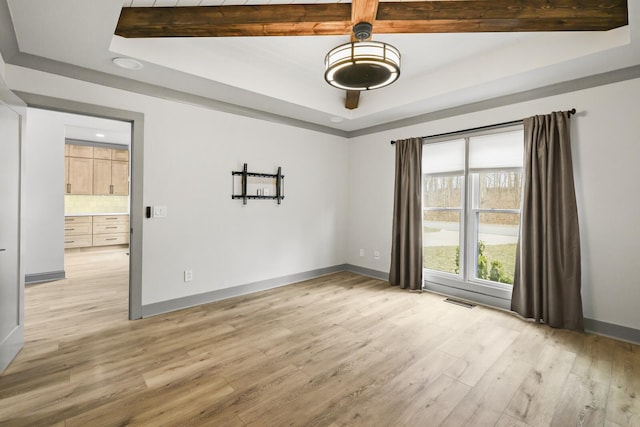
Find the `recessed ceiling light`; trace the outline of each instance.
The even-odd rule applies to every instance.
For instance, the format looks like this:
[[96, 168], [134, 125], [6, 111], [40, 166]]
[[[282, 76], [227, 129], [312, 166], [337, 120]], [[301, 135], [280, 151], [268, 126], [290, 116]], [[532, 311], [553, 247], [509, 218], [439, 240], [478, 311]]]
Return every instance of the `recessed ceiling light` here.
[[105, 136], [104, 134], [100, 133], [96, 133], [96, 137], [100, 138], [104, 138]]
[[113, 63], [119, 67], [131, 70], [138, 70], [143, 68], [143, 64], [135, 59], [122, 57], [117, 57], [112, 60]]
[[344, 119], [343, 117], [335, 116], [330, 118], [330, 121], [334, 123], [340, 123], [344, 121]]

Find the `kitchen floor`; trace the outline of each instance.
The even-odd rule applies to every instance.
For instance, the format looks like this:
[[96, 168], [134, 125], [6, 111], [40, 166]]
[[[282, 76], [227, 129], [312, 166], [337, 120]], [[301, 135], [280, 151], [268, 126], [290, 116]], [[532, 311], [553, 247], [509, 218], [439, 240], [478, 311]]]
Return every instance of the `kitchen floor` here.
[[[34, 347], [28, 347], [34, 351], [38, 351], [38, 344], [46, 347], [48, 342], [56, 342], [61, 336], [51, 336], [59, 333], [62, 336], [85, 333], [89, 334], [107, 327], [114, 322], [128, 320], [129, 264], [128, 245], [113, 246], [65, 250], [65, 265], [66, 279], [52, 282], [30, 285], [25, 290], [25, 317], [27, 328], [25, 328], [25, 340], [39, 343]], [[38, 323], [49, 322], [54, 319], [58, 326], [56, 331], [38, 327]]]

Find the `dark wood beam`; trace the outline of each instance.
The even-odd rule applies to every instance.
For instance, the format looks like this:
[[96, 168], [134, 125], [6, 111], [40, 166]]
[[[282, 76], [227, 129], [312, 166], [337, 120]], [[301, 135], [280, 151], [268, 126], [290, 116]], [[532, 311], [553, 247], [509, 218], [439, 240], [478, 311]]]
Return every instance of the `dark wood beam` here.
[[615, 0], [604, 2], [600, 0], [468, 0], [458, 1], [407, 2], [379, 3], [375, 27], [375, 33], [432, 33], [455, 32], [512, 32], [535, 31], [604, 31], [623, 26], [628, 24], [627, 0]]
[[350, 109], [355, 109], [357, 108], [359, 103], [360, 91], [354, 90], [346, 90], [345, 108]]
[[[366, 22], [372, 24], [375, 22], [378, 6], [378, 0], [354, 0], [351, 9], [351, 22], [355, 25], [362, 22]], [[350, 109], [358, 109], [361, 91], [347, 90], [345, 100], [345, 108]], [[352, 30], [351, 35], [351, 42], [357, 41]], [[371, 40], [370, 36], [367, 40]]]
[[[374, 33], [411, 33], [553, 31], [587, 31], [608, 30], [628, 24], [627, 0], [440, 0], [435, 1], [401, 2], [382, 2], [377, 5], [377, 12], [372, 23]], [[353, 7], [347, 3], [291, 5], [175, 7], [165, 8], [123, 8], [115, 33], [124, 37], [217, 37], [240, 36], [350, 35], [354, 20], [365, 20], [372, 15], [377, 0], [354, 0]]]
[[231, 6], [174, 7], [141, 7], [123, 8], [114, 34], [126, 37], [219, 37], [242, 36], [280, 36], [349, 34], [351, 30], [351, 5], [341, 3], [304, 5], [297, 4], [285, 5]]
[[[351, 21], [353, 25], [363, 22], [369, 23], [373, 25], [375, 21], [379, 3], [378, 0], [354, 0], [352, 4], [351, 11]], [[352, 32], [352, 41], [355, 41], [354, 37]], [[372, 30], [375, 31], [375, 28]]]

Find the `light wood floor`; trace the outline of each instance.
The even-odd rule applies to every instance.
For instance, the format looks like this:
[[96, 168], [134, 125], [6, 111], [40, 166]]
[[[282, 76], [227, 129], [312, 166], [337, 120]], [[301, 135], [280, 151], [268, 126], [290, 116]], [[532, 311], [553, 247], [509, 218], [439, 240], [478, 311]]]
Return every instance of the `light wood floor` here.
[[26, 290], [26, 346], [0, 378], [0, 425], [57, 426], [147, 425], [278, 426], [562, 426], [640, 426], [640, 347], [601, 337], [576, 334], [529, 323], [503, 312], [479, 307], [469, 309], [445, 303], [440, 295], [407, 293], [383, 282], [349, 273], [339, 273], [277, 289], [137, 321], [127, 321], [127, 250], [76, 253], [67, 258], [68, 280], [32, 286]]

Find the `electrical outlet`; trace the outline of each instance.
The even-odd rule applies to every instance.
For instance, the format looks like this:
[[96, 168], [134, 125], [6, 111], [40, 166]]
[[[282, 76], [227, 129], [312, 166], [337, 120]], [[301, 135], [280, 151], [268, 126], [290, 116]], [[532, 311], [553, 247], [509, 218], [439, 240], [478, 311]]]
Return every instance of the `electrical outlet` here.
[[360, 257], [364, 257], [365, 255], [365, 251], [364, 249], [360, 249], [359, 253]]
[[380, 252], [378, 251], [374, 251], [374, 259], [376, 260], [380, 259]]
[[193, 280], [193, 271], [191, 270], [185, 270], [184, 273], [184, 282], [189, 282]]

